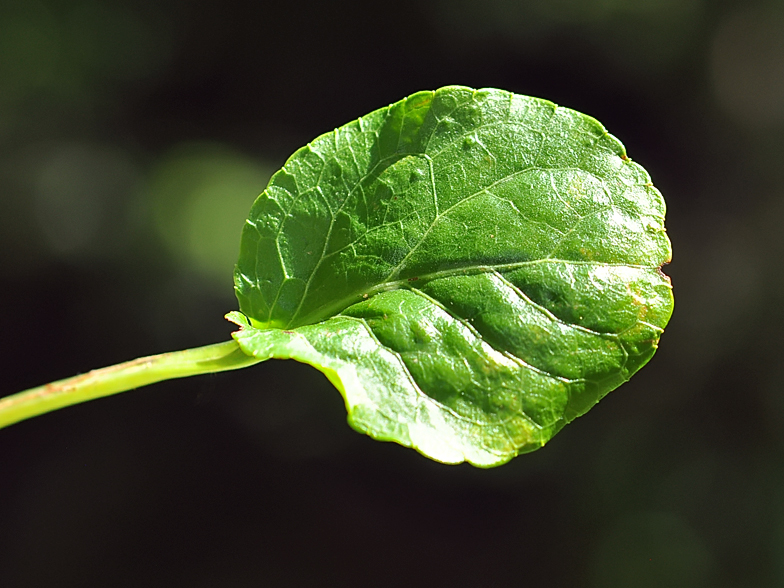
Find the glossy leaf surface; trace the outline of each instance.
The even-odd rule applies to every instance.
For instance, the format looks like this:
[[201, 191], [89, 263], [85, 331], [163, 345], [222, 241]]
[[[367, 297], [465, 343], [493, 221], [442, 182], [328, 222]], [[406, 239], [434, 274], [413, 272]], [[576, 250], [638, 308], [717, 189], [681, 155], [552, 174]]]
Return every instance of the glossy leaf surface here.
[[594, 119], [552, 103], [499, 90], [449, 87], [433, 92], [420, 92], [315, 139], [288, 160], [253, 206], [243, 233], [235, 283], [241, 311], [228, 316], [243, 328], [233, 335], [245, 352], [260, 359], [293, 358], [321, 369], [344, 395], [352, 427], [377, 439], [396, 441], [441, 462], [493, 466], [541, 446], [561, 428], [631, 376], [650, 359], [673, 309], [671, 285], [659, 268], [670, 259], [670, 244], [664, 229], [665, 204], [644, 170], [626, 157], [624, 147]]

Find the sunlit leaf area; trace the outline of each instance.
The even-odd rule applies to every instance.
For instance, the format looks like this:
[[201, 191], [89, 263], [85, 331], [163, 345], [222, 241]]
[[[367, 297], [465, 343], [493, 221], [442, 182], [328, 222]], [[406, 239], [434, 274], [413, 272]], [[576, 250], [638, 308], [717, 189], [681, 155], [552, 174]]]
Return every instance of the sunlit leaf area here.
[[780, 180], [784, 148], [784, 5], [773, 0], [713, 2], [706, 0], [401, 0], [392, 4], [306, 1], [190, 4], [168, 0], [0, 0], [0, 370], [0, 396], [139, 356], [228, 340], [234, 328], [222, 315], [238, 308], [232, 281], [244, 221], [254, 200], [291, 153], [316, 137], [415, 92], [455, 84], [541, 97], [595, 117], [623, 142], [630, 158], [644, 166], [667, 202], [667, 228], [675, 258], [664, 270], [671, 277], [677, 305], [655, 357], [631, 380], [537, 451], [493, 470], [439, 464], [392, 443], [378, 443], [348, 427], [344, 401], [324, 375], [297, 361], [268, 362], [240, 371], [169, 382], [51, 413], [0, 431], [0, 587], [212, 586], [509, 586], [731, 588], [784, 585], [784, 387], [781, 382], [782, 281], [784, 186]]

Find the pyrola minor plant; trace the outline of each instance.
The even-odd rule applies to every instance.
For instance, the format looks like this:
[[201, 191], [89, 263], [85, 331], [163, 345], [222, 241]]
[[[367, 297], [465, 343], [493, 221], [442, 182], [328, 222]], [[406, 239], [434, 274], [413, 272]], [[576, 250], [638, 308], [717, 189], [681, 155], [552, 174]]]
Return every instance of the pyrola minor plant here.
[[240, 308], [226, 317], [239, 326], [231, 342], [137, 359], [0, 399], [0, 427], [59, 408], [167, 379], [239, 368], [272, 358], [295, 359], [320, 369], [344, 396], [350, 426], [377, 439], [398, 442], [440, 462], [492, 467], [544, 445], [555, 433], [633, 375], [652, 357], [673, 309], [672, 285], [660, 269], [672, 256], [664, 225], [665, 203], [644, 169], [629, 159], [622, 144], [593, 118], [544, 100], [497, 90], [454, 86], [415, 94], [319, 137], [293, 154], [257, 199], [243, 229], [234, 285]]

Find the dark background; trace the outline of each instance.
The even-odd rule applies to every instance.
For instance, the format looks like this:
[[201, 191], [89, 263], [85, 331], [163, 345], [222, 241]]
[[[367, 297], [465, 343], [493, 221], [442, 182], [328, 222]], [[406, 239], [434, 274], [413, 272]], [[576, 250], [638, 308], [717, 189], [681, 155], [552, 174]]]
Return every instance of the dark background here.
[[342, 398], [317, 371], [298, 363], [273, 361], [237, 372], [169, 382], [42, 416], [0, 431], [0, 587], [175, 586], [443, 586], [736, 587], [784, 585], [784, 390], [782, 385], [784, 142], [784, 7], [781, 2], [682, 0], [403, 0], [387, 3], [229, 0], [209, 5], [173, 0], [0, 0], [0, 395], [143, 355], [227, 340], [232, 327], [221, 316], [236, 307], [230, 275], [245, 214], [270, 175], [297, 148], [318, 135], [416, 91], [451, 84], [494, 87], [539, 96], [593, 115], [625, 143], [631, 157], [646, 167], [667, 200], [676, 309], [657, 356], [635, 378], [557, 436], [546, 448], [493, 470], [440, 465], [396, 445], [375, 442], [347, 427]]

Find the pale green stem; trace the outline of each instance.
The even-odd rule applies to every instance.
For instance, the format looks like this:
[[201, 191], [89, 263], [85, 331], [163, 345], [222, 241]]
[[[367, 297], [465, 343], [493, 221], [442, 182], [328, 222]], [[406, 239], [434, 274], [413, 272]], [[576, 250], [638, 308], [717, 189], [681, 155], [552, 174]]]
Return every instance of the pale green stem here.
[[0, 428], [67, 406], [122, 392], [164, 380], [242, 368], [260, 362], [256, 358], [246, 355], [234, 340], [207, 346], [145, 357], [119, 364], [94, 370], [87, 373], [34, 388], [0, 399]]

